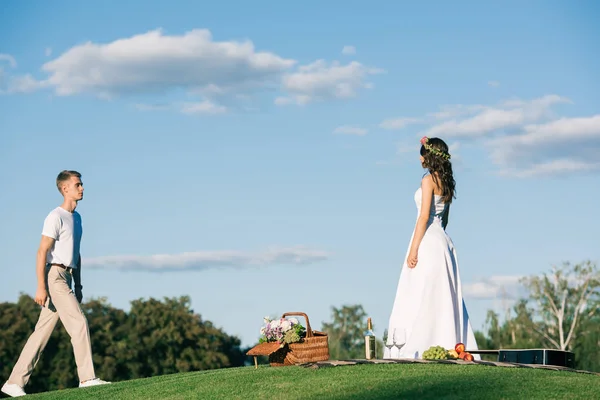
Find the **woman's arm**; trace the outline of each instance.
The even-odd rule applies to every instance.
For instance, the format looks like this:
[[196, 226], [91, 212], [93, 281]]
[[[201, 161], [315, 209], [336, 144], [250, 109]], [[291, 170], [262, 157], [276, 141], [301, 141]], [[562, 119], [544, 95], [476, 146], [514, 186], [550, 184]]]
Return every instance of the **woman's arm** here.
[[421, 187], [422, 189], [422, 194], [420, 214], [417, 220], [410, 252], [408, 259], [408, 267], [413, 268], [417, 265], [418, 259], [418, 249], [423, 238], [426, 230], [430, 212], [431, 203], [433, 196], [434, 186], [431, 175], [429, 175], [423, 178]]

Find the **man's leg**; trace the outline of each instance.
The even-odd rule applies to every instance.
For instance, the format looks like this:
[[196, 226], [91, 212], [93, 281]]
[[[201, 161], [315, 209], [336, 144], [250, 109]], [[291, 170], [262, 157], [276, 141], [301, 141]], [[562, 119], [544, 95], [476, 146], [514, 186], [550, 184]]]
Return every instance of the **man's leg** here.
[[9, 384], [16, 384], [23, 388], [27, 383], [31, 375], [33, 370], [38, 362], [45, 347], [58, 321], [59, 317], [57, 313], [51, 310], [51, 301], [50, 298], [42, 309], [34, 331], [29, 337], [11, 374], [7, 382]]
[[83, 382], [95, 378], [95, 373], [92, 358], [91, 340], [87, 320], [73, 292], [70, 287], [71, 279], [71, 275], [64, 269], [59, 267], [53, 266], [50, 271], [48, 277], [48, 282], [50, 295], [58, 313], [59, 317], [71, 339], [80, 382]]

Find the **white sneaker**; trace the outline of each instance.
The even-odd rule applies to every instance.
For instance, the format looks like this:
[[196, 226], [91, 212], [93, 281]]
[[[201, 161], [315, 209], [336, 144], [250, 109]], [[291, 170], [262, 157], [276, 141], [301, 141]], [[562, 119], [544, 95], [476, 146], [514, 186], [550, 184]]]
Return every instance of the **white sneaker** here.
[[23, 389], [23, 388], [16, 384], [13, 384], [5, 383], [0, 390], [7, 395], [11, 397], [17, 397], [24, 396], [27, 394], [26, 393]]
[[80, 381], [79, 387], [82, 388], [100, 385], [108, 384], [112, 383], [110, 382], [104, 381], [98, 378], [94, 378], [86, 381], [82, 383]]

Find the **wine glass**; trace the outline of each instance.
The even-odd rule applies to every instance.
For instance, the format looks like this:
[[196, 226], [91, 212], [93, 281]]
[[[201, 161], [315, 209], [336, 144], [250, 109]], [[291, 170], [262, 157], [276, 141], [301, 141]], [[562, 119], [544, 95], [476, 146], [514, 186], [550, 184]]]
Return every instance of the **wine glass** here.
[[396, 329], [394, 329], [392, 337], [393, 339], [393, 343], [391, 344], [389, 344], [389, 333], [385, 343], [384, 341], [384, 345], [388, 350], [391, 356], [391, 349], [396, 346], [395, 335]]

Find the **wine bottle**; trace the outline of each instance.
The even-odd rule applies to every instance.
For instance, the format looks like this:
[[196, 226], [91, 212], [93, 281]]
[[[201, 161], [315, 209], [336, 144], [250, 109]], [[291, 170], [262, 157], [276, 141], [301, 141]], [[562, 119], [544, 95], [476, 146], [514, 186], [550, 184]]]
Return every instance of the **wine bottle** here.
[[370, 316], [367, 321], [367, 330], [365, 333], [365, 349], [366, 359], [370, 360], [376, 358], [376, 353], [375, 342], [376, 344], [375, 336], [372, 329], [372, 321]]

